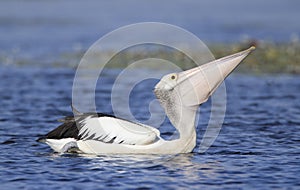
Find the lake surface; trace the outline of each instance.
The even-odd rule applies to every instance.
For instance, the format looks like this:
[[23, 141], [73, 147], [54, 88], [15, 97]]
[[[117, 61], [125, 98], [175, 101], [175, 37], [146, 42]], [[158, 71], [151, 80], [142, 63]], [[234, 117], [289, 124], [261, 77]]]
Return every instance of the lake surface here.
[[[227, 111], [221, 132], [213, 145], [204, 153], [199, 153], [198, 146], [193, 153], [173, 156], [114, 155], [94, 156], [54, 153], [47, 145], [35, 142], [37, 138], [58, 126], [57, 119], [71, 114], [72, 86], [76, 67], [80, 60], [80, 54], [105, 34], [119, 27], [133, 23], [150, 21], [170, 23], [187, 29], [205, 42], [222, 43], [236, 43], [248, 39], [299, 43], [300, 19], [299, 7], [300, 1], [293, 0], [285, 1], [264, 1], [254, 0], [242, 3], [238, 0], [224, 1], [152, 1], [148, 4], [137, 0], [123, 1], [74, 1], [2, 0], [0, 4], [0, 163], [0, 189], [106, 189], [110, 188], [133, 189], [202, 189], [272, 189], [277, 188], [296, 189], [300, 187], [300, 76], [279, 75], [269, 76], [233, 75], [226, 80], [227, 94]], [[157, 81], [149, 80], [139, 84], [132, 95], [131, 110], [137, 120], [144, 121], [149, 117], [148, 105], [154, 97], [151, 90]], [[112, 114], [112, 107], [110, 103], [110, 88], [116, 74], [121, 71], [115, 69], [109, 69], [96, 90], [96, 102], [98, 111]], [[208, 120], [210, 101], [201, 107], [197, 144], [200, 144]], [[160, 129], [164, 137], [168, 137], [173, 132], [170, 124], [167, 120]]]
[[238, 43], [244, 40], [250, 39], [277, 42], [287, 42], [295, 40], [299, 42], [300, 30], [299, 20], [300, 16], [299, 8], [300, 2], [296, 0], [283, 1], [279, 0], [265, 1], [255, 0], [244, 2], [237, 0], [220, 1], [214, 0], [199, 1], [189, 0], [185, 1], [175, 0], [167, 0], [163, 2], [156, 0], [149, 2], [140, 2], [139, 0], [119, 1], [105, 1], [89, 0], [88, 2], [76, 0], [55, 1], [47, 0], [40, 1], [36, 0], [25, 1], [21, 0], [2, 0], [0, 4], [0, 64], [20, 64], [45, 63], [56, 61], [61, 61], [68, 53], [72, 53], [83, 50], [84, 51], [102, 36], [120, 27], [139, 22], [160, 22], [172, 24], [183, 28], [194, 34], [206, 43], [212, 42], [215, 43]]
[[[193, 153], [173, 156], [146, 156], [138, 155], [108, 156], [92, 156], [72, 154], [55, 154], [47, 145], [35, 142], [38, 136], [45, 133], [54, 128], [59, 124], [56, 120], [65, 115], [70, 114], [71, 90], [75, 70], [70, 68], [60, 69], [16, 68], [12, 67], [0, 69], [0, 148], [0, 175], [1, 189], [65, 189], [144, 188], [157, 189], [161, 188], [220, 189], [228, 188], [237, 189], [250, 188], [254, 189], [299, 188], [300, 159], [300, 76], [260, 76], [234, 75], [226, 80], [227, 94], [227, 108], [225, 120], [220, 134], [212, 146], [204, 153], [198, 153], [196, 148]], [[102, 112], [111, 113], [109, 102], [110, 95], [107, 90], [113, 78], [105, 74], [107, 83], [97, 87], [97, 95], [103, 97], [97, 99], [97, 109]], [[153, 98], [151, 91], [153, 82], [140, 83], [136, 90], [136, 94], [143, 94], [144, 98], [136, 101], [142, 102], [148, 98]], [[144, 116], [148, 115], [148, 107], [133, 104], [131, 110]], [[198, 146], [201, 140], [205, 125], [205, 121], [199, 123], [198, 130]], [[166, 128], [171, 126], [167, 124], [160, 128], [164, 135], [168, 135]], [[207, 115], [209, 103], [203, 105], [203, 115]], [[136, 115], [137, 119], [143, 120], [142, 116]], [[118, 71], [111, 70], [108, 72], [113, 73]]]

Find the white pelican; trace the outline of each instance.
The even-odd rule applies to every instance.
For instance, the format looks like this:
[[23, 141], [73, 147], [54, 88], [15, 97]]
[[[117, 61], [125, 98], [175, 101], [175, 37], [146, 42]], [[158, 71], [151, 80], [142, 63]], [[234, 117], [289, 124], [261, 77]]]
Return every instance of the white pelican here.
[[163, 77], [155, 87], [154, 92], [170, 121], [179, 133], [179, 138], [171, 140], [165, 140], [161, 138], [159, 130], [153, 127], [119, 118], [110, 115], [98, 113], [80, 113], [73, 108], [73, 112], [76, 116], [68, 116], [61, 120], [64, 123], [44, 136], [38, 139], [39, 142], [44, 142], [50, 146], [55, 152], [65, 152], [73, 150], [83, 153], [92, 154], [167, 154], [190, 153], [196, 145], [196, 135], [195, 122], [197, 109], [202, 103], [206, 102], [211, 95], [222, 82], [255, 47], [252, 47], [241, 52], [215, 60], [205, 64], [183, 72], [169, 74]]

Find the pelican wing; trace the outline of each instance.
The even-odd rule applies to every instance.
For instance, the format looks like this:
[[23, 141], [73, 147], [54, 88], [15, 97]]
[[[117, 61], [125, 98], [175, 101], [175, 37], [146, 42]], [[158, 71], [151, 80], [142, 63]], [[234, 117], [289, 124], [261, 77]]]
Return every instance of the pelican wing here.
[[159, 132], [157, 129], [138, 123], [136, 123], [121, 119], [113, 117], [96, 117], [94, 118], [87, 118], [80, 123], [79, 132], [79, 136], [80, 140], [96, 140], [107, 143], [119, 144], [140, 145], [144, 145], [152, 143], [159, 138]]

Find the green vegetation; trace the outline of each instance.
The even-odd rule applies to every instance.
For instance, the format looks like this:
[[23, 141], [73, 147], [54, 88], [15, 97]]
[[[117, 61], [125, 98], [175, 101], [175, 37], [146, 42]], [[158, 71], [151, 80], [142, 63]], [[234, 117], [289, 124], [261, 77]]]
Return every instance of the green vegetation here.
[[[248, 48], [253, 45], [256, 46], [256, 50], [250, 54], [237, 69], [237, 72], [255, 74], [270, 74], [277, 73], [300, 74], [300, 42], [296, 40], [294, 42], [284, 43], [278, 43], [255, 41], [251, 41], [234, 44], [209, 44], [208, 47], [216, 58], [218, 58], [235, 53]], [[106, 66], [113, 68], [123, 68], [134, 62], [148, 58], [155, 58], [167, 60], [179, 66], [183, 69], [187, 69], [192, 67], [195, 65], [191, 59], [181, 52], [164, 46], [156, 47], [145, 45], [140, 46], [136, 46], [122, 51], [114, 55], [112, 51], [99, 52], [95, 53], [95, 59], [92, 60], [93, 64], [89, 67], [96, 67], [102, 62], [104, 62], [103, 58], [113, 56], [112, 58]], [[0, 55], [0, 65], [12, 65], [24, 67], [28, 66], [41, 67], [71, 67], [75, 69], [78, 65], [85, 51], [64, 53], [57, 57], [49, 59], [44, 59], [12, 57], [14, 58], [8, 60], [9, 56]]]
[[[300, 74], [300, 42], [277, 43], [254, 41], [250, 41], [236, 44], [209, 44], [208, 47], [216, 58], [218, 58], [238, 52], [248, 48], [253, 45], [256, 46], [256, 50], [249, 55], [237, 69], [237, 72], [255, 74], [272, 74], [277, 73]], [[137, 46], [121, 52], [115, 55], [106, 66], [117, 68], [122, 68], [136, 61], [148, 58], [158, 58], [170, 61], [178, 65], [183, 69], [187, 69], [193, 67], [194, 65], [193, 61], [183, 53], [177, 50], [165, 47], [153, 48], [142, 46]], [[112, 55], [108, 50], [107, 52], [101, 52], [101, 54], [98, 58], [103, 56]]]
[[256, 50], [249, 55], [244, 61], [237, 69], [239, 72], [246, 73], [264, 74], [265, 73], [279, 73], [300, 74], [300, 42], [282, 43], [258, 42], [250, 42], [252, 43], [235, 44], [217, 45], [215, 44], [210, 46], [211, 51], [212, 51], [216, 58], [222, 57], [230, 54], [247, 48], [252, 45], [256, 46]]

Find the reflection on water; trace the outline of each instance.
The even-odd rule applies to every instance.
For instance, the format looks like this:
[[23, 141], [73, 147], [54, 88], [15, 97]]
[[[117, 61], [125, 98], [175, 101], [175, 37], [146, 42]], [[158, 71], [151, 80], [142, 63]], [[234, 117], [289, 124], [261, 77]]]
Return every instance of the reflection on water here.
[[[158, 184], [162, 183], [167, 185], [170, 187], [174, 187], [178, 186], [178, 180], [183, 178], [186, 183], [186, 187], [193, 184], [196, 185], [205, 180], [214, 180], [219, 178], [221, 173], [225, 171], [224, 167], [219, 162], [212, 158], [208, 159], [194, 159], [202, 156], [195, 153], [183, 154], [172, 156], [144, 155], [108, 155], [104, 156], [84, 155], [75, 155], [79, 158], [85, 160], [83, 165], [79, 166], [85, 168], [85, 170], [93, 171], [95, 175], [100, 177], [104, 175], [109, 175], [113, 177], [111, 180], [116, 180], [122, 178], [137, 178], [136, 184], [132, 183], [135, 187], [139, 187], [139, 182], [147, 181], [150, 184]], [[65, 155], [62, 156], [64, 157], [72, 159], [74, 155]], [[53, 159], [62, 157], [52, 153]]]

